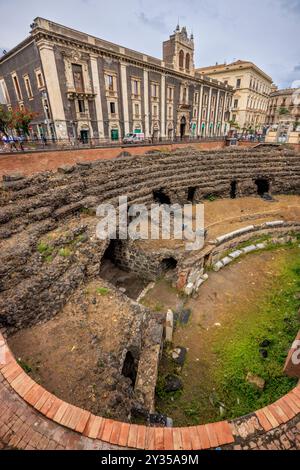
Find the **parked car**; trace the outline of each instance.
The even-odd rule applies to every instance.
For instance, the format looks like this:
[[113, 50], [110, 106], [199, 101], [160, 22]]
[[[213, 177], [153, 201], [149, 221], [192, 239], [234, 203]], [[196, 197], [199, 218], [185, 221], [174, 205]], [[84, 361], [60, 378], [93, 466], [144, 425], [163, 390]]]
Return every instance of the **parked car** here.
[[145, 137], [144, 133], [129, 133], [124, 137], [123, 142], [125, 144], [130, 144], [141, 143], [145, 141]]

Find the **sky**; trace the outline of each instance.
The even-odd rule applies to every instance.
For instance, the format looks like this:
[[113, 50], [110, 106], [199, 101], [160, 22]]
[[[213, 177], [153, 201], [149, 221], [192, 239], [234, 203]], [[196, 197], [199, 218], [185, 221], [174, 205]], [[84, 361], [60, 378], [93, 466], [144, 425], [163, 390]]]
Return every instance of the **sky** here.
[[162, 42], [172, 34], [179, 20], [180, 26], [186, 26], [189, 33], [193, 32], [195, 39], [195, 61], [197, 68], [240, 59], [252, 61], [274, 79], [274, 83], [281, 88], [291, 87], [294, 81], [300, 80], [300, 46], [299, 35], [300, 13], [300, 0], [253, 0], [249, 1], [237, 0], [82, 0], [53, 0], [44, 2], [40, 0], [0, 0], [1, 23], [0, 32], [0, 49], [9, 50], [25, 38], [29, 33], [33, 19], [40, 16], [126, 47], [157, 57], [162, 59]]

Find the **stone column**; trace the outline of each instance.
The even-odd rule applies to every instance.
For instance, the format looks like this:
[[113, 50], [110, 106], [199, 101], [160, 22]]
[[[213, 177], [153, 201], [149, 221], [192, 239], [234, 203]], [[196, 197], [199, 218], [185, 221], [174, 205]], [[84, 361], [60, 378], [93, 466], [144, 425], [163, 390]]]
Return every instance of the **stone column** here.
[[91, 56], [91, 62], [92, 80], [94, 92], [96, 94], [95, 101], [96, 115], [97, 119], [98, 133], [100, 139], [105, 137], [104, 134], [104, 129], [103, 116], [101, 96], [101, 91], [99, 77], [99, 73], [97, 61], [97, 57], [95, 56]]
[[166, 123], [165, 119], [166, 103], [166, 91], [165, 87], [166, 87], [165, 75], [163, 74], [162, 73], [161, 80], [161, 131], [160, 135], [164, 138], [166, 134]]
[[197, 136], [199, 136], [201, 135], [201, 131], [202, 113], [202, 109], [203, 91], [203, 85], [201, 85], [200, 92], [199, 100], [198, 115], [198, 125]]
[[214, 135], [217, 136], [218, 134], [218, 125], [219, 107], [220, 95], [220, 91], [219, 89], [217, 94], [216, 109], [215, 118], [214, 131]]
[[127, 68], [125, 64], [121, 63], [121, 79], [122, 95], [123, 107], [124, 125], [124, 129], [125, 135], [130, 132], [129, 131], [129, 120], [128, 99], [127, 78]]
[[224, 101], [223, 109], [222, 114], [222, 122], [223, 136], [225, 133], [225, 115], [227, 102], [228, 96], [228, 92], [225, 92]]
[[208, 136], [210, 135], [210, 131], [211, 113], [211, 109], [212, 93], [212, 89], [210, 86], [209, 97], [208, 106], [207, 119], [207, 123], [205, 133], [206, 136]]
[[144, 71], [144, 103], [145, 123], [145, 138], [149, 138], [150, 137], [149, 118], [149, 77], [148, 72], [145, 68]]
[[[67, 126], [59, 80], [53, 46], [44, 42], [38, 43], [45, 82], [54, 125], [55, 127], [56, 137], [59, 139], [68, 139]], [[62, 77], [63, 81], [64, 77]]]

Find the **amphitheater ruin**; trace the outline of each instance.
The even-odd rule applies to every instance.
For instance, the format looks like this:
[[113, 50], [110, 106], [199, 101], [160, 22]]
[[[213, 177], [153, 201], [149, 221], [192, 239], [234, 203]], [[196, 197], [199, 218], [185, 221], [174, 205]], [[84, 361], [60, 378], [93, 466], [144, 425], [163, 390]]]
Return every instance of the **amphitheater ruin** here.
[[[279, 388], [276, 402], [265, 403], [262, 409], [252, 409], [244, 416], [226, 419], [225, 405], [216, 407], [220, 418], [204, 422], [195, 417], [182, 423], [172, 413], [172, 400], [176, 401], [176, 395], [168, 402], [167, 413], [161, 411], [157, 394], [161, 367], [166, 354], [181, 367], [176, 368], [181, 388], [188, 385], [189, 378], [194, 374], [196, 389], [201, 383], [201, 359], [197, 357], [202, 339], [226, 322], [226, 316], [219, 321], [217, 302], [233, 308], [235, 294], [227, 298], [225, 290], [240, 279], [248, 279], [251, 260], [261, 260], [246, 290], [259, 287], [277, 254], [290, 250], [290, 258], [299, 260], [300, 210], [300, 160], [298, 151], [282, 147], [257, 147], [201, 151], [191, 147], [167, 152], [157, 151], [138, 156], [124, 155], [108, 160], [82, 161], [31, 175], [16, 173], [4, 174], [0, 194], [0, 446], [24, 449], [150, 449], [154, 450], [251, 449], [300, 449], [300, 370], [291, 362], [293, 341], [284, 348], [282, 359], [282, 375], [290, 377], [290, 389], [282, 395]], [[128, 196], [129, 206], [140, 202], [148, 207], [155, 202], [162, 204], [205, 204], [205, 244], [200, 250], [188, 251], [181, 240], [99, 240], [96, 235], [97, 218], [96, 209], [101, 202], [117, 205], [119, 196]], [[190, 356], [194, 362], [189, 377], [180, 360]], [[299, 339], [300, 317], [288, 333]], [[181, 326], [178, 315], [188, 316]], [[217, 312], [203, 316], [205, 309]], [[300, 287], [299, 280], [297, 298], [299, 309]], [[202, 329], [196, 327], [201, 319]]]

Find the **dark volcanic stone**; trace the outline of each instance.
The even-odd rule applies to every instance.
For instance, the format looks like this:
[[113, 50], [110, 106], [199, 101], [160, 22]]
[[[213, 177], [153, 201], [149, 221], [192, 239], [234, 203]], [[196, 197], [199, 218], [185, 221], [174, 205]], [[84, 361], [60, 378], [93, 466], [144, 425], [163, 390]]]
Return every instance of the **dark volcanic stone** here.
[[175, 392], [182, 389], [183, 387], [182, 380], [181, 382], [180, 378], [174, 375], [168, 375], [165, 379], [165, 391], [168, 393]]
[[266, 348], [270, 346], [271, 345], [271, 341], [266, 339], [267, 340], [265, 340], [260, 344], [260, 348]]
[[260, 354], [262, 358], [266, 359], [268, 356], [268, 351], [265, 349], [260, 349]]
[[149, 422], [150, 426], [155, 427], [166, 427], [167, 425], [168, 420], [167, 416], [161, 414], [155, 413], [157, 414], [151, 414], [149, 418]]

